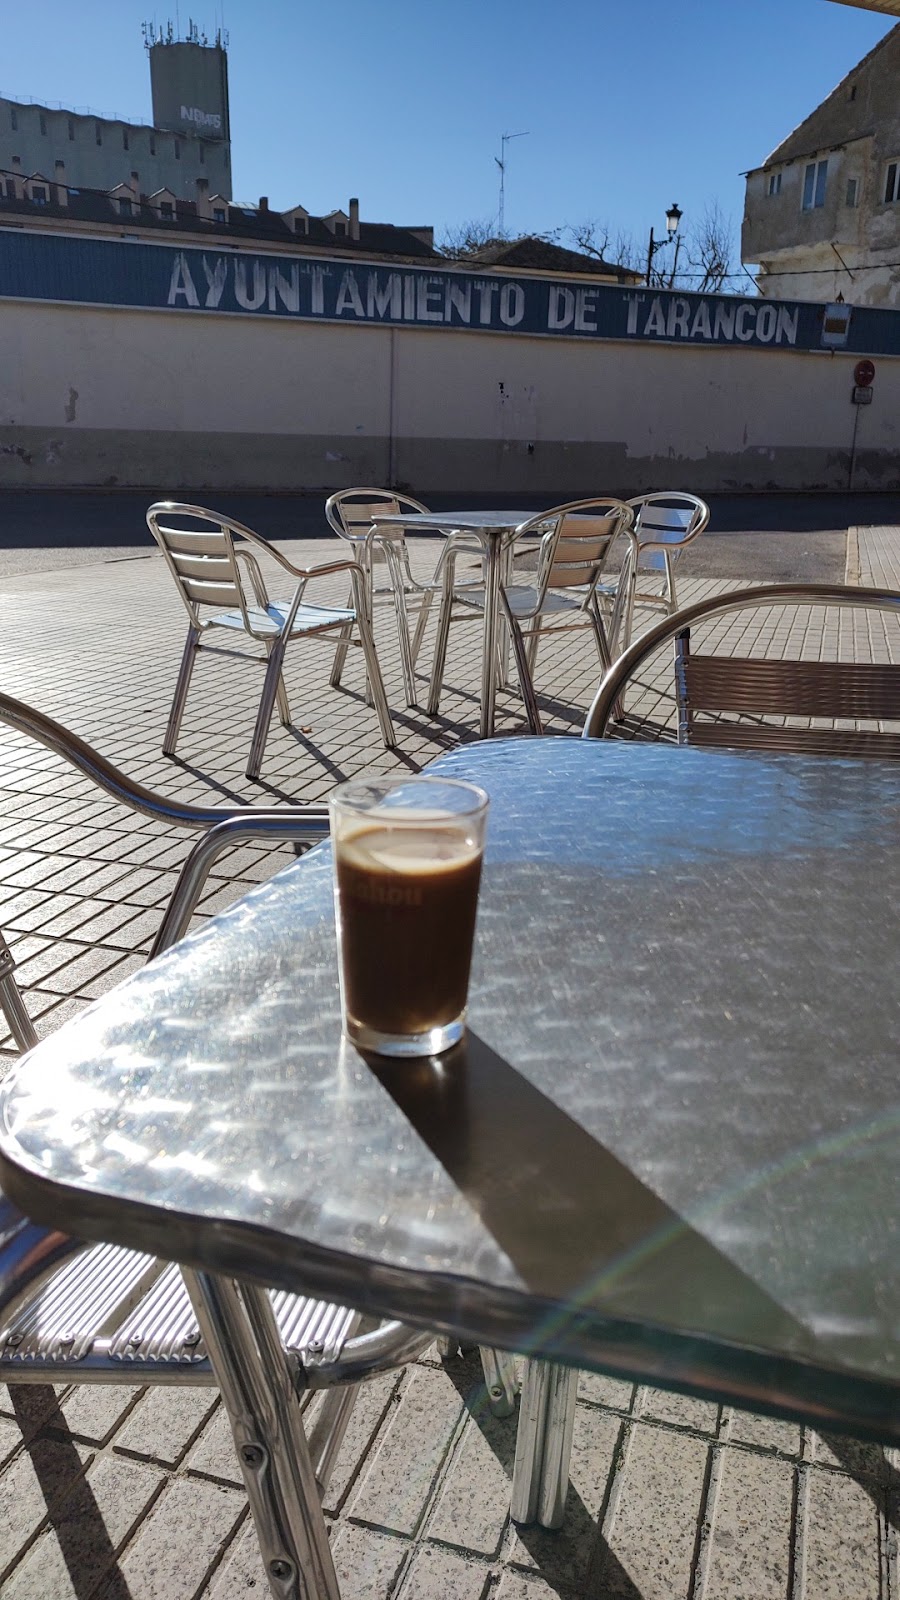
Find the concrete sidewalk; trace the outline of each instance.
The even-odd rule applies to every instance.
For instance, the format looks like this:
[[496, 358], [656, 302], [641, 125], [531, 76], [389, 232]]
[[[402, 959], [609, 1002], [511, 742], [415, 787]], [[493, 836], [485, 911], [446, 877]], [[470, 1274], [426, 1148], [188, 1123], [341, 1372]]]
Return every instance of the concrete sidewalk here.
[[[566, 1526], [556, 1535], [510, 1525], [507, 1502], [516, 1424], [489, 1416], [476, 1360], [426, 1361], [366, 1386], [357, 1405], [326, 1503], [345, 1600], [548, 1600], [896, 1600], [899, 1475], [893, 1453], [598, 1376], [582, 1376]], [[351, 656], [344, 690], [329, 689], [330, 647], [301, 641], [287, 655], [287, 675], [296, 727], [273, 725], [259, 786], [243, 778], [261, 676], [236, 661], [200, 658], [175, 762], [162, 759], [160, 747], [186, 622], [161, 558], [140, 558], [10, 578], [2, 584], [2, 687], [55, 716], [144, 783], [189, 801], [320, 799], [336, 781], [364, 770], [414, 770], [477, 728], [478, 624], [454, 626], [440, 719], [404, 709], [390, 612], [379, 612], [376, 632], [402, 748], [386, 753], [362, 694], [362, 662]], [[267, 1593], [225, 1415], [213, 1391], [20, 1387], [0, 1394], [0, 1596], [10, 1600], [228, 1600]], [[141, 964], [190, 839], [116, 808], [40, 746], [0, 731], [0, 923], [12, 945], [30, 1010], [42, 1032], [54, 1029]], [[540, 648], [538, 683], [549, 733], [577, 733], [599, 677], [596, 655], [587, 633], [546, 640]], [[732, 648], [827, 654], [848, 638], [839, 616], [789, 614], [729, 633]], [[627, 734], [672, 737], [671, 664], [652, 662], [630, 700]], [[850, 542], [851, 566], [861, 582], [900, 586], [900, 528], [858, 529]], [[223, 862], [200, 907], [207, 916], [277, 868], [286, 855], [247, 847]], [[680, 590], [684, 602], [731, 586], [727, 580], [692, 577], [688, 551]], [[498, 733], [523, 731], [521, 702], [502, 694]], [[891, 638], [859, 633], [859, 648], [891, 649]], [[324, 560], [321, 542], [291, 549]], [[0, 1040], [0, 1063], [14, 1060], [9, 1038]], [[416, 555], [425, 568], [435, 556], [430, 546]]]

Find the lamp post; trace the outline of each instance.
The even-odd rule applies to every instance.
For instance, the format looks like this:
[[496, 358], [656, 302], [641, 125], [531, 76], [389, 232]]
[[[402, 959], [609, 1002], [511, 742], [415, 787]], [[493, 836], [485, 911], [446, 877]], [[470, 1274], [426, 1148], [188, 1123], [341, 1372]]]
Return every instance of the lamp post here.
[[651, 280], [653, 259], [657, 251], [672, 241], [677, 233], [680, 221], [683, 214], [677, 203], [673, 203], [666, 213], [666, 237], [657, 240], [654, 235], [654, 231], [651, 225], [649, 240], [646, 275], [646, 284], [650, 286]]

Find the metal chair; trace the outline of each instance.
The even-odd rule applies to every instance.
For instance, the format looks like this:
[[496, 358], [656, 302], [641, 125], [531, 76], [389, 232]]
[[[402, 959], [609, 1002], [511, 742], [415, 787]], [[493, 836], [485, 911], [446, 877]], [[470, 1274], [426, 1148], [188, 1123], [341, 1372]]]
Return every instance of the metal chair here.
[[[275, 1595], [339, 1597], [320, 1504], [361, 1380], [413, 1360], [431, 1344], [434, 1335], [392, 1321], [376, 1326], [351, 1309], [283, 1292], [269, 1292], [160, 1261], [152, 1255], [112, 1245], [89, 1245], [31, 1221], [0, 1194], [0, 1382], [218, 1385], [228, 1413], [270, 1583]], [[189, 807], [177, 804], [132, 782], [90, 747], [52, 719], [0, 693], [0, 720], [60, 754], [116, 800], [159, 820], [201, 830], [203, 835], [186, 860], [151, 951], [151, 960], [183, 935], [211, 867], [222, 852], [252, 838], [312, 844], [328, 835], [327, 808], [314, 805], [267, 810]], [[14, 980], [8, 949], [0, 940], [0, 1007], [23, 1049], [38, 1039]], [[299, 1418], [317, 1393], [327, 1390], [307, 1435]]]
[[[407, 705], [416, 706], [415, 667], [433, 601], [442, 590], [443, 568], [451, 550], [462, 550], [481, 558], [481, 547], [461, 535], [444, 539], [433, 575], [424, 581], [413, 575], [404, 528], [372, 528], [376, 516], [413, 514], [427, 519], [429, 508], [411, 497], [388, 490], [364, 487], [339, 491], [327, 498], [324, 515], [335, 534], [354, 545], [365, 574], [370, 620], [376, 604], [381, 601], [391, 604], [394, 609]], [[346, 646], [342, 641], [336, 653], [332, 682], [339, 683], [346, 656]], [[381, 562], [386, 567], [388, 584], [377, 588], [374, 569]], [[417, 602], [415, 633], [410, 641], [409, 601]]]
[[[539, 735], [543, 729], [533, 683], [533, 673], [539, 639], [546, 634], [591, 627], [602, 666], [609, 666], [631, 589], [621, 575], [604, 581], [604, 564], [616, 540], [623, 534], [630, 540], [621, 573], [630, 573], [634, 560], [632, 512], [626, 503], [609, 497], [571, 502], [540, 513], [518, 526], [510, 544], [511, 570], [520, 554], [537, 562], [533, 585], [503, 580], [500, 593], [502, 612], [513, 647], [517, 671], [531, 731]], [[460, 589], [454, 579], [454, 555], [451, 551], [445, 566], [428, 708], [431, 713], [439, 709], [450, 623], [457, 605], [471, 612], [484, 612], [487, 591], [480, 585]], [[601, 603], [608, 604], [608, 626], [604, 625]]]
[[[670, 616], [677, 608], [674, 568], [686, 545], [700, 534], [709, 523], [709, 507], [694, 494], [664, 491], [634, 497], [627, 502], [634, 512], [634, 530], [636, 537], [636, 558], [629, 574], [630, 588], [623, 635], [626, 648], [630, 644], [635, 605], [663, 610]], [[662, 580], [661, 591], [637, 588], [643, 576]]]
[[835, 606], [900, 614], [900, 593], [852, 586], [791, 584], [742, 589], [704, 600], [665, 619], [634, 642], [605, 674], [584, 725], [584, 737], [604, 737], [624, 688], [641, 664], [671, 638], [674, 642], [674, 663], [679, 743], [841, 756], [900, 757], [900, 734], [852, 727], [804, 727], [784, 722], [785, 718], [900, 722], [900, 665], [884, 662], [844, 662], [691, 654], [691, 627], [731, 613], [775, 605]]
[[[220, 629], [241, 634], [264, 645], [266, 673], [245, 775], [252, 780], [258, 778], [276, 698], [283, 726], [291, 726], [290, 709], [283, 676], [283, 662], [287, 645], [293, 638], [339, 634], [344, 655], [351, 642], [360, 644], [385, 746], [393, 749], [395, 737], [373, 640], [366, 602], [364, 569], [360, 563], [348, 559], [299, 569], [262, 537], [241, 524], [206, 508], [173, 502], [158, 502], [149, 508], [146, 521], [164, 555], [190, 619], [189, 628], [163, 745], [165, 755], [174, 755], [196, 655], [200, 649], [249, 659], [233, 650], [200, 642], [209, 629]], [[310, 604], [303, 599], [309, 582], [343, 572], [350, 573], [352, 608]], [[290, 601], [270, 601], [260, 566], [250, 546], [256, 546], [298, 581]], [[248, 601], [242, 567], [249, 579], [253, 599]], [[336, 662], [330, 680], [336, 687], [340, 677]], [[359, 640], [351, 639], [355, 627]]]

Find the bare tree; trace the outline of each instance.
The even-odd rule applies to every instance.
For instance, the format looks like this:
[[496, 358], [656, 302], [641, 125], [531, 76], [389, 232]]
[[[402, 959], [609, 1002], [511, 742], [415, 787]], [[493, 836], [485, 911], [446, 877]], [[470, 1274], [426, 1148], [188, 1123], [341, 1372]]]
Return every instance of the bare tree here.
[[702, 293], [719, 292], [731, 276], [735, 245], [732, 221], [722, 213], [718, 200], [708, 203], [696, 224], [688, 231], [685, 243], [690, 276], [685, 286]]
[[619, 228], [614, 234], [608, 223], [590, 219], [577, 224], [569, 224], [557, 233], [557, 239], [561, 235], [575, 248], [583, 253], [612, 264], [640, 270], [641, 266], [641, 250], [632, 234]]
[[456, 225], [447, 226], [437, 246], [441, 253], [451, 259], [462, 259], [493, 243], [498, 243], [509, 236], [497, 234], [496, 219], [492, 217], [484, 219], [471, 219]]

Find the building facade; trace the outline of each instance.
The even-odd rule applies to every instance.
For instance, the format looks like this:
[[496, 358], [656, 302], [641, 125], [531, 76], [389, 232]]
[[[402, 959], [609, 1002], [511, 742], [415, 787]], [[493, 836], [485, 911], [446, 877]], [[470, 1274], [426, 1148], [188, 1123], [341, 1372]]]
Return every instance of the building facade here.
[[193, 28], [189, 39], [144, 35], [150, 61], [153, 125], [140, 124], [0, 97], [0, 168], [21, 171], [25, 176], [53, 180], [62, 167], [68, 186], [105, 191], [136, 173], [140, 191], [149, 195], [164, 189], [181, 199], [193, 198], [198, 179], [205, 180], [209, 192], [232, 198], [227, 52], [221, 35], [208, 45]]
[[742, 262], [756, 268], [760, 293], [772, 299], [797, 299], [890, 307], [900, 304], [900, 25], [889, 32], [817, 108], [772, 153], [761, 166], [747, 173], [741, 248]]

